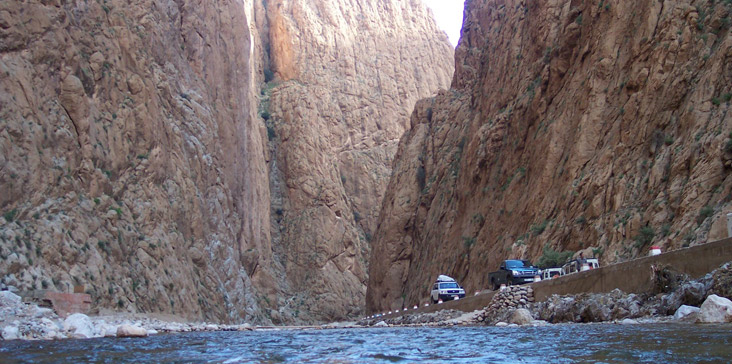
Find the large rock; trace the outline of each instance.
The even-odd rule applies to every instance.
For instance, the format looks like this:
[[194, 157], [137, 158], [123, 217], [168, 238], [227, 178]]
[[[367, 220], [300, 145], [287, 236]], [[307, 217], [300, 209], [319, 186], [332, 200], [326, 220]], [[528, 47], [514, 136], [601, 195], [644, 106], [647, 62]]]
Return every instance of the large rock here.
[[63, 323], [63, 327], [64, 331], [68, 332], [71, 337], [76, 338], [91, 338], [95, 336], [95, 329], [93, 323], [87, 315], [79, 313], [76, 313], [69, 316], [65, 319]]
[[700, 308], [697, 318], [697, 323], [719, 323], [732, 322], [732, 303], [729, 299], [712, 294], [704, 302]]
[[2, 330], [2, 338], [5, 340], [14, 340], [19, 339], [19, 328], [15, 325], [7, 325], [9, 326], [5, 326]]
[[148, 336], [148, 331], [141, 327], [128, 324], [124, 324], [117, 327], [116, 337], [144, 337]]
[[675, 320], [680, 321], [695, 321], [700, 308], [692, 306], [682, 305], [677, 310], [673, 316]]
[[528, 310], [523, 308], [519, 308], [514, 311], [509, 320], [510, 325], [511, 324], [524, 325], [528, 325], [532, 324], [534, 320], [531, 314]]
[[0, 307], [17, 307], [22, 305], [22, 301], [21, 297], [9, 291], [0, 291]]

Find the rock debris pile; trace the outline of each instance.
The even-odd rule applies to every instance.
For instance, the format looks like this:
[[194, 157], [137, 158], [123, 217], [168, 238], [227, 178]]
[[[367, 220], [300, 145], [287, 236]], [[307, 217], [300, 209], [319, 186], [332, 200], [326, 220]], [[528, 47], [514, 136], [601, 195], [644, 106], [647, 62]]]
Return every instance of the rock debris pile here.
[[511, 286], [496, 293], [492, 300], [490, 305], [485, 308], [480, 315], [477, 316], [477, 322], [489, 322], [496, 323], [499, 317], [504, 318], [510, 312], [512, 312], [519, 308], [524, 308], [534, 302], [534, 295], [533, 288], [529, 286]]

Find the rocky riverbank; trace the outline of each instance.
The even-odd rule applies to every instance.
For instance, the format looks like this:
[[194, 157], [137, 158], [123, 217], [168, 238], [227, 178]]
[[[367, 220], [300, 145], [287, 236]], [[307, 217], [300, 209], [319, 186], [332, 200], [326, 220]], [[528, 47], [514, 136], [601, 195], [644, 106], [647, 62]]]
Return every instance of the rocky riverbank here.
[[534, 302], [532, 286], [514, 286], [497, 293], [489, 305], [483, 309], [467, 314], [452, 310], [445, 310], [432, 313], [416, 314], [406, 314], [400, 317], [386, 319], [372, 318], [363, 320], [358, 323], [365, 326], [375, 326], [428, 325], [435, 326], [458, 325], [495, 325], [499, 326], [518, 325], [541, 325], [563, 323], [583, 323], [612, 322], [625, 324], [674, 321], [683, 322], [715, 323], [732, 322], [732, 261], [699, 279], [693, 280], [669, 267], [658, 267], [653, 271], [655, 284], [654, 291], [644, 294], [629, 294], [616, 289], [608, 293], [590, 293], [560, 296], [555, 295], [542, 302]]
[[[628, 294], [616, 289], [609, 293], [554, 296], [542, 302], [534, 302], [532, 286], [514, 286], [496, 294], [490, 305], [481, 310], [467, 313], [455, 310], [445, 310], [429, 313], [406, 313], [402, 316], [385, 319], [379, 317], [364, 319], [355, 323], [335, 323], [311, 328], [387, 327], [392, 326], [444, 326], [477, 325], [515, 326], [524, 325], [541, 326], [546, 324], [609, 322], [624, 324], [663, 322], [716, 323], [732, 322], [732, 303], [730, 295], [732, 288], [732, 261], [699, 279], [693, 280], [675, 272], [670, 267], [659, 267], [654, 271], [656, 286], [654, 292], [643, 294]], [[122, 314], [91, 316], [76, 313], [64, 318], [59, 317], [53, 310], [22, 302], [20, 297], [9, 291], [0, 291], [0, 333], [4, 340], [50, 340], [72, 338], [117, 337], [142, 337], [155, 334], [200, 331], [242, 331], [259, 329], [248, 324], [238, 325], [220, 325], [208, 323], [191, 323], [166, 320], [142, 314]]]
[[120, 337], [143, 337], [160, 333], [167, 333], [201, 331], [235, 331], [252, 330], [252, 326], [248, 324], [238, 325], [220, 325], [208, 323], [193, 323], [168, 321], [141, 314], [121, 314], [94, 316], [76, 313], [64, 318], [59, 317], [53, 310], [32, 304], [23, 303], [20, 296], [8, 291], [0, 291], [0, 333], [4, 340], [51, 340], [73, 338]]

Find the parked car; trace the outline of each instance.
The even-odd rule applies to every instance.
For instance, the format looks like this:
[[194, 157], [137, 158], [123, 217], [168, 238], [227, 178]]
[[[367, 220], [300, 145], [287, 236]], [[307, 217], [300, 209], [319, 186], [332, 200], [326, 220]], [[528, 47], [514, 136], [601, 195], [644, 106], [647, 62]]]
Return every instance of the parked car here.
[[541, 271], [541, 276], [542, 280], [552, 279], [557, 278], [562, 275], [563, 275], [563, 271], [562, 268], [546, 268]]
[[500, 266], [498, 271], [489, 274], [489, 281], [493, 290], [497, 290], [502, 284], [511, 285], [529, 283], [534, 281], [534, 277], [540, 274], [538, 268], [532, 265], [529, 261], [523, 260], [505, 260]]
[[434, 304], [441, 300], [445, 301], [449, 299], [465, 298], [465, 292], [462, 286], [459, 285], [456, 280], [448, 276], [444, 275], [439, 275], [437, 279], [434, 283], [430, 295], [431, 299]]

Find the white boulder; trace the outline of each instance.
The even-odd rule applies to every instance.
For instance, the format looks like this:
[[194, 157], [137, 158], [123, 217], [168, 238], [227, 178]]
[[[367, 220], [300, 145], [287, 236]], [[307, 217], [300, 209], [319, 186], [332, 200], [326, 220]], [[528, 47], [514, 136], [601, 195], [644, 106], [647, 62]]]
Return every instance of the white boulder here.
[[681, 305], [677, 310], [674, 315], [674, 319], [680, 321], [684, 321], [697, 318], [696, 316], [700, 310], [700, 308], [692, 306], [685, 305]]
[[138, 326], [135, 326], [127, 324], [123, 324], [118, 327], [116, 333], [117, 337], [146, 337], [148, 334], [147, 330]]
[[696, 323], [719, 323], [732, 322], [732, 303], [729, 299], [712, 294], [713, 295], [708, 296], [702, 305], [698, 313], [697, 319]]
[[23, 302], [22, 301], [21, 297], [9, 291], [0, 291], [0, 306], [15, 306], [19, 305]]
[[11, 325], [3, 328], [2, 333], [2, 338], [5, 340], [14, 340], [19, 339], [19, 330], [17, 326]]
[[519, 308], [514, 311], [509, 320], [509, 323], [513, 324], [522, 325], [528, 325], [533, 323], [533, 318], [531, 314], [528, 310], [523, 308]]
[[509, 324], [505, 322], [499, 322], [494, 326], [499, 327], [505, 327], [509, 326]]
[[385, 321], [381, 321], [377, 323], [373, 326], [378, 327], [388, 327], [388, 325]]
[[99, 323], [97, 323], [97, 325], [98, 331], [100, 336], [105, 337], [116, 337], [117, 335], [117, 331], [118, 327], [114, 325], [107, 324], [107, 323], [103, 321]]
[[90, 319], [87, 315], [79, 313], [75, 313], [66, 318], [63, 324], [63, 329], [69, 333], [71, 337], [76, 338], [90, 338], [94, 337], [95, 332], [94, 327]]

